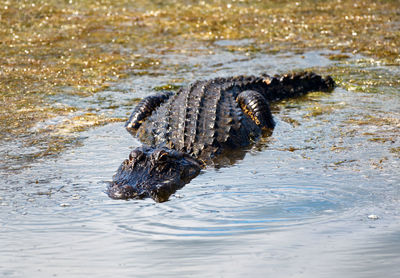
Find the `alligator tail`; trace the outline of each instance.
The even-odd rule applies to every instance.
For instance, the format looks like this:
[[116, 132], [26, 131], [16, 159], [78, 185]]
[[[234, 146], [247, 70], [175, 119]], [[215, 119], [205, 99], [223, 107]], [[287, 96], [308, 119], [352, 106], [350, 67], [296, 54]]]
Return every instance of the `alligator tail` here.
[[268, 101], [273, 101], [300, 96], [312, 91], [331, 91], [335, 88], [335, 83], [333, 79], [329, 76], [323, 77], [312, 72], [301, 72], [299, 73], [291, 73], [283, 75], [276, 75], [272, 77], [266, 74], [262, 75], [264, 84], [264, 88], [263, 95]]

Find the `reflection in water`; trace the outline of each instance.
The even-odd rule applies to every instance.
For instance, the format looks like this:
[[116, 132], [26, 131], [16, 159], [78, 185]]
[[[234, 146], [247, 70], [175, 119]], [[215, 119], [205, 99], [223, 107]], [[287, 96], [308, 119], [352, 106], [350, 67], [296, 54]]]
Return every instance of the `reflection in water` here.
[[[273, 135], [264, 142], [234, 156], [230, 166], [208, 168], [167, 202], [159, 204], [151, 200], [132, 201], [117, 201], [109, 199], [105, 193], [106, 186], [120, 163], [132, 149], [141, 144], [124, 131], [123, 123], [114, 123], [81, 133], [82, 145], [67, 150], [58, 157], [37, 160], [16, 171], [2, 165], [0, 188], [0, 277], [47, 277], [55, 275], [63, 277], [97, 276], [142, 277], [200, 277], [242, 277], [249, 274], [255, 277], [375, 277], [382, 273], [394, 278], [399, 271], [398, 258], [400, 248], [399, 227], [400, 180], [398, 175], [399, 159], [391, 150], [395, 145], [389, 141], [373, 140], [378, 133], [389, 138], [393, 129], [387, 120], [383, 122], [378, 120], [397, 117], [395, 96], [349, 92], [339, 88], [331, 94], [315, 94], [278, 105], [275, 110], [277, 125]], [[192, 80], [236, 73], [283, 72], [293, 67], [328, 66], [330, 61], [317, 53], [304, 54], [304, 58], [288, 55], [284, 57], [261, 55], [253, 59], [230, 53], [217, 53], [212, 56], [198, 57], [170, 57], [178, 63], [203, 63], [194, 77], [191, 72], [177, 72], [177, 78]], [[168, 82], [165, 76], [146, 77], [127, 80], [105, 94], [120, 106], [112, 111], [116, 116], [129, 114], [131, 108], [120, 104], [149, 93], [154, 84], [164, 84]], [[215, 72], [210, 71], [210, 63], [223, 62], [224, 67]], [[376, 116], [374, 121], [360, 124], [364, 113]], [[136, 91], [130, 95], [114, 93], [119, 87]], [[94, 99], [65, 99], [85, 105]], [[367, 219], [369, 214], [378, 214], [379, 220]], [[14, 150], [12, 145], [2, 145], [2, 149]]]

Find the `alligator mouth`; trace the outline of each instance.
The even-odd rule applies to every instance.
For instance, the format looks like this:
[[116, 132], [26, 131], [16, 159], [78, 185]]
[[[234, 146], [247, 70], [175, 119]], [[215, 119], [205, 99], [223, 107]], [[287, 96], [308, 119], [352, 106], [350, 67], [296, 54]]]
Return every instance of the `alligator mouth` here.
[[150, 196], [143, 190], [138, 190], [138, 188], [136, 185], [126, 184], [120, 184], [117, 182], [110, 182], [106, 193], [113, 199], [143, 199]]
[[132, 151], [128, 159], [122, 163], [109, 186], [107, 193], [112, 199], [142, 199], [150, 197], [157, 202], [164, 202], [168, 200], [170, 196], [199, 174], [201, 167], [200, 162], [188, 154], [165, 148], [157, 148], [141, 147]]

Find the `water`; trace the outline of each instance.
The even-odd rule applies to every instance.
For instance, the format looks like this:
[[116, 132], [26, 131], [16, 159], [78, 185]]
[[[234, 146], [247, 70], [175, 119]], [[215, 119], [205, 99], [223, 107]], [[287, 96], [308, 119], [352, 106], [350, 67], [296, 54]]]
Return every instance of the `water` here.
[[[373, 277], [383, 274], [387, 277], [400, 277], [400, 197], [399, 156], [392, 150], [399, 145], [397, 138], [400, 120], [398, 93], [390, 91], [376, 94], [348, 91], [339, 87], [333, 93], [315, 94], [296, 100], [273, 106], [277, 126], [272, 136], [253, 146], [244, 156], [233, 159], [233, 165], [217, 169], [208, 168], [165, 203], [155, 203], [151, 200], [131, 201], [110, 200], [105, 193], [107, 183], [130, 150], [141, 144], [123, 130], [123, 123], [114, 123], [79, 133], [80, 145], [70, 148], [55, 158], [42, 158], [34, 162], [26, 161], [16, 169], [10, 168], [14, 161], [5, 161], [0, 170], [0, 277], [241, 277], [248, 275], [255, 277]], [[175, 71], [165, 74], [158, 72], [123, 80], [109, 90], [87, 98], [65, 97], [56, 101], [80, 107], [92, 107], [116, 117], [127, 115], [132, 108], [126, 105], [131, 99], [148, 95], [153, 87], [180, 79], [184, 85], [192, 80], [239, 74], [280, 73], [295, 69], [318, 67], [322, 71], [336, 65], [325, 56], [328, 52], [310, 52], [299, 55], [291, 53], [276, 55], [255, 54], [245, 55], [220, 50], [208, 55], [207, 51], [198, 55], [168, 54], [162, 60], [175, 65]], [[2, 152], [24, 152], [21, 146], [9, 144], [1, 146]], [[379, 66], [379, 70], [390, 74], [394, 69]], [[367, 217], [371, 214], [379, 216], [376, 221]]]

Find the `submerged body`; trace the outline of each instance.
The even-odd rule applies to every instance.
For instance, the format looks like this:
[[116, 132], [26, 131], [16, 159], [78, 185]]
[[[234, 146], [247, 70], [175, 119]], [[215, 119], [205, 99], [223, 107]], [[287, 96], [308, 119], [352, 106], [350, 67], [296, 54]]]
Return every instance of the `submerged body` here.
[[334, 82], [329, 76], [324, 78], [313, 73], [304, 72], [272, 77], [265, 75], [260, 77], [248, 76], [242, 76], [227, 78], [219, 78], [208, 81], [198, 81], [175, 93], [167, 92], [145, 98], [136, 107], [126, 125], [127, 130], [149, 147], [142, 147], [132, 151], [129, 160], [124, 161], [118, 170], [108, 190], [110, 197], [121, 199], [150, 197], [160, 202], [168, 200], [169, 196], [199, 174], [201, 168], [210, 162], [217, 156], [226, 150], [241, 148], [249, 145], [264, 134], [272, 131], [275, 125], [269, 106], [270, 102], [301, 95], [311, 91], [322, 91], [333, 90]]

